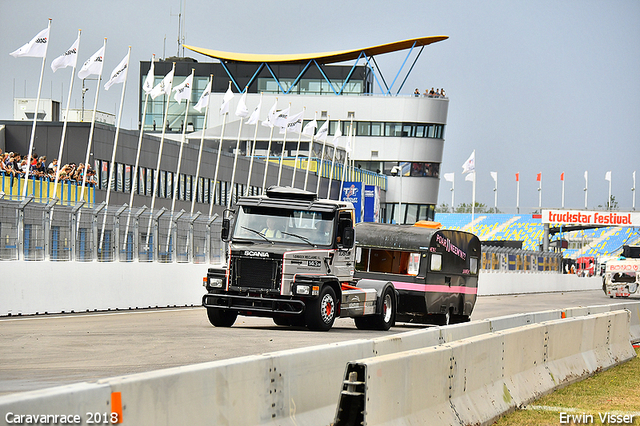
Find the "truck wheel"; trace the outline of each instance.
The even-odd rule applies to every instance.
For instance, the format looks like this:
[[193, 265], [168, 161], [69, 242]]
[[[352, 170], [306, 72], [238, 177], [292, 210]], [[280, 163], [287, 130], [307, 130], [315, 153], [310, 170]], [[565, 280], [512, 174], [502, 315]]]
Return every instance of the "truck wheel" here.
[[305, 311], [307, 327], [311, 330], [318, 331], [328, 331], [332, 326], [334, 322], [336, 313], [336, 298], [334, 290], [330, 286], [325, 285], [317, 299], [310, 301]]
[[276, 325], [281, 326], [288, 326], [292, 325], [288, 318], [284, 317], [273, 317], [273, 321]]
[[396, 305], [392, 288], [387, 288], [384, 293], [382, 297], [382, 303], [381, 312], [372, 319], [372, 324], [375, 329], [385, 331], [391, 329], [389, 328], [395, 324]]
[[356, 326], [359, 330], [369, 330], [373, 329], [373, 327], [371, 323], [371, 316], [364, 316], [360, 317], [354, 317], [354, 321]]
[[213, 326], [220, 327], [231, 327], [234, 323], [238, 315], [237, 311], [215, 308], [207, 308], [207, 315], [210, 322]]

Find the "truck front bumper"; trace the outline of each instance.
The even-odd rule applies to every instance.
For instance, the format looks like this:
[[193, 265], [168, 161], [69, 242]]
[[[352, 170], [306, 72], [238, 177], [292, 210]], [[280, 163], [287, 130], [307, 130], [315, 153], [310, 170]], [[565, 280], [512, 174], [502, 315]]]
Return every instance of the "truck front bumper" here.
[[292, 299], [283, 299], [264, 297], [247, 296], [243, 295], [219, 294], [208, 293], [203, 296], [202, 303], [204, 307], [213, 308], [230, 309], [253, 314], [259, 316], [265, 316], [270, 317], [283, 314], [294, 315], [299, 315], [303, 313], [305, 308], [305, 304], [302, 300]]

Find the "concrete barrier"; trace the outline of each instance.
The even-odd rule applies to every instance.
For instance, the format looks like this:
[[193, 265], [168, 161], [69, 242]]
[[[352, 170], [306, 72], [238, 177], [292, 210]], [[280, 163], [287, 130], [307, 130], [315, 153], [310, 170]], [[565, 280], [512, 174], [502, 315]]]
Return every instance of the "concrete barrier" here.
[[501, 415], [541, 395], [566, 384], [590, 375], [597, 370], [605, 369], [636, 356], [629, 341], [629, 312], [625, 310], [605, 313], [579, 318], [562, 319], [524, 326], [489, 334], [485, 334], [434, 347], [354, 361], [348, 364], [335, 420], [335, 426], [358, 424], [377, 425], [490, 424]]
[[[409, 401], [403, 401], [403, 410], [416, 408], [427, 396], [433, 403], [428, 412], [443, 422], [463, 415], [450, 412], [452, 400], [467, 419], [485, 412], [489, 407], [481, 400], [487, 393], [493, 396], [490, 405], [502, 409], [510, 403], [494, 399], [499, 397], [524, 402], [532, 393], [530, 389], [514, 394], [515, 383], [528, 383], [532, 389], [543, 380], [540, 367], [549, 356], [548, 350], [542, 352], [541, 331], [506, 338], [512, 327], [561, 314], [552, 311], [536, 314], [526, 314], [442, 327], [433, 327], [370, 340], [358, 340], [161, 370], [101, 380], [95, 383], [86, 383], [0, 397], [0, 414], [13, 413], [64, 414], [111, 413], [110, 394], [119, 392], [122, 399], [123, 425], [216, 424], [239, 425], [277, 424], [282, 425], [305, 425], [330, 424], [335, 417], [337, 397], [344, 385], [345, 365], [356, 359], [376, 359], [382, 361], [411, 354], [421, 358], [423, 352], [434, 353], [427, 363], [415, 364], [415, 371], [404, 371], [402, 366], [393, 366], [405, 375], [384, 374], [387, 391], [397, 399], [401, 391], [410, 392]], [[627, 356], [628, 330], [621, 321], [600, 324], [571, 332], [579, 337], [588, 329], [601, 334], [606, 327], [609, 334], [607, 350], [611, 354], [610, 359], [623, 359]], [[592, 371], [593, 362], [604, 358], [601, 345], [579, 365], [589, 365], [582, 370]], [[464, 363], [470, 358], [483, 365], [481, 376], [474, 376]], [[461, 343], [485, 338], [482, 351], [471, 350]], [[513, 372], [512, 384], [505, 380], [502, 386], [494, 379], [505, 371]], [[592, 317], [557, 320], [561, 323], [579, 323]], [[552, 351], [558, 363], [568, 357]], [[414, 385], [422, 388], [420, 396], [414, 395]], [[563, 378], [559, 365], [554, 377]], [[410, 382], [420, 375], [424, 375], [424, 381]], [[448, 368], [442, 376], [439, 369], [441, 364]], [[9, 424], [3, 416], [0, 425]], [[630, 317], [625, 310], [625, 322]], [[406, 383], [397, 379], [407, 377]], [[493, 381], [483, 384], [484, 379]]]
[[489, 295], [512, 294], [535, 293], [562, 292], [601, 289], [602, 285], [602, 281], [601, 277], [580, 277], [574, 274], [540, 273], [523, 273], [519, 274], [509, 273], [480, 273], [478, 279], [478, 295]]
[[[2, 267], [14, 271], [29, 270], [28, 279], [3, 280], [0, 284], [0, 316], [69, 312], [102, 311], [120, 309], [200, 305], [203, 293], [202, 280], [210, 264], [174, 263], [110, 262], [2, 261]], [[570, 275], [543, 273], [537, 274], [485, 273], [479, 275], [478, 294], [483, 295], [599, 289], [601, 285], [600, 277], [584, 278]]]
[[139, 308], [201, 305], [201, 300], [204, 290], [201, 284], [207, 270], [208, 265], [168, 263], [137, 263], [116, 262], [112, 263], [90, 262], [31, 262], [7, 261], [1, 263], [3, 269], [9, 271], [28, 271], [25, 278], [24, 274], [10, 279], [3, 279], [0, 285], [0, 316], [69, 312], [100, 311]]

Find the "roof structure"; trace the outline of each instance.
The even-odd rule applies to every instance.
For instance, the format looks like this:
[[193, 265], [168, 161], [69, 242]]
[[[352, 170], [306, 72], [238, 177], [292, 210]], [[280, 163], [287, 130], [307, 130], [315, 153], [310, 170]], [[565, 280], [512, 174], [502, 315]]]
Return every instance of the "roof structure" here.
[[[448, 39], [448, 36], [431, 36], [415, 38], [363, 48], [331, 52], [308, 54], [248, 54], [227, 52], [184, 45], [188, 49], [206, 56], [218, 59], [238, 91], [243, 93], [250, 86], [263, 68], [267, 69], [278, 85], [282, 94], [289, 94], [312, 64], [316, 66], [335, 94], [341, 95], [358, 63], [362, 57], [374, 77], [381, 92], [387, 95], [391, 95], [391, 90], [414, 49], [421, 47], [395, 95], [398, 95], [426, 45]], [[400, 51], [409, 50], [396, 75], [391, 84], [387, 84], [375, 60], [376, 55]], [[323, 65], [342, 62], [356, 60], [349, 74], [340, 87], [335, 87], [323, 71]], [[287, 89], [283, 87], [270, 64], [306, 64], [291, 86]], [[257, 69], [245, 88], [241, 88], [225, 63], [227, 62], [256, 64]], [[370, 63], [374, 62], [375, 67]]]
[[335, 63], [358, 59], [363, 51], [366, 56], [374, 56], [413, 48], [419, 46], [424, 46], [447, 39], [449, 36], [429, 36], [410, 39], [384, 44], [363, 48], [339, 51], [307, 54], [256, 54], [234, 53], [184, 45], [188, 49], [201, 54], [217, 59], [236, 62], [261, 63], [304, 63], [313, 60], [323, 64]]

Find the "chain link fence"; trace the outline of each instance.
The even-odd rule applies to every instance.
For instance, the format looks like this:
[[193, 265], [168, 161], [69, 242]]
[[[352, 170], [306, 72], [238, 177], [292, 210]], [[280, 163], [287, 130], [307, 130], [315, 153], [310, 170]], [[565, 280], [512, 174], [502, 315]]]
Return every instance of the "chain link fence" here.
[[54, 261], [145, 262], [217, 263], [223, 260], [224, 245], [220, 238], [221, 221], [217, 215], [210, 217], [198, 214], [191, 217], [183, 211], [171, 213], [164, 208], [153, 212], [144, 207], [129, 209], [126, 205], [108, 207], [103, 204], [86, 209], [80, 205], [71, 206], [52, 203], [46, 204], [35, 202], [31, 196], [21, 201], [0, 199], [0, 260]]

